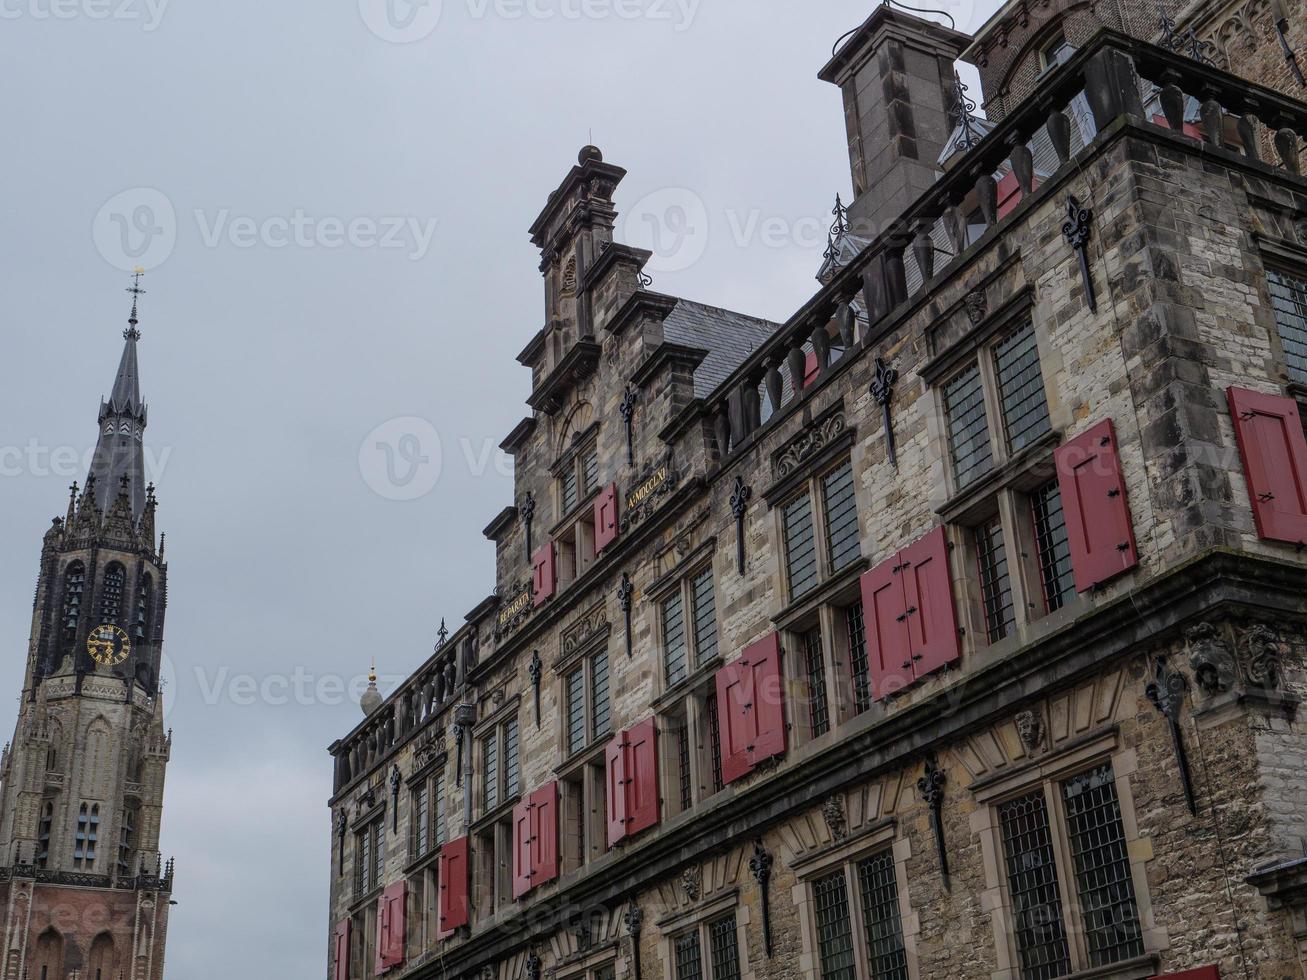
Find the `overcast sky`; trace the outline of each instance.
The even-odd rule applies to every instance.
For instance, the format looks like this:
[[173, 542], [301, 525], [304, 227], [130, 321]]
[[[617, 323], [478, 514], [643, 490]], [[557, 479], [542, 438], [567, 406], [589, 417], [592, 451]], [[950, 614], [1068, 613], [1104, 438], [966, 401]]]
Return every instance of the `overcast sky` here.
[[[815, 78], [836, 39], [870, 14], [873, 0], [452, 0], [413, 7], [387, 0], [0, 0], [0, 58], [5, 66], [3, 231], [0, 241], [5, 379], [0, 420], [0, 629], [11, 696], [20, 688], [41, 537], [90, 451], [100, 398], [110, 388], [128, 308], [127, 268], [149, 267], [141, 313], [141, 373], [171, 574], [166, 644], [169, 723], [176, 731], [164, 815], [164, 848], [178, 863], [169, 980], [323, 976], [325, 968], [331, 765], [324, 749], [362, 717], [340, 690], [363, 677], [373, 656], [390, 685], [428, 657], [442, 616], [454, 624], [493, 588], [493, 550], [479, 532], [511, 498], [511, 471], [495, 447], [524, 414], [529, 375], [513, 358], [545, 321], [537, 255], [525, 231], [587, 141], [631, 173], [618, 191], [619, 239], [655, 249], [655, 289], [783, 321], [812, 293], [835, 192], [850, 193], [839, 92]], [[952, 4], [961, 28], [975, 27], [996, 3]], [[13, 701], [0, 723], [12, 731]]]

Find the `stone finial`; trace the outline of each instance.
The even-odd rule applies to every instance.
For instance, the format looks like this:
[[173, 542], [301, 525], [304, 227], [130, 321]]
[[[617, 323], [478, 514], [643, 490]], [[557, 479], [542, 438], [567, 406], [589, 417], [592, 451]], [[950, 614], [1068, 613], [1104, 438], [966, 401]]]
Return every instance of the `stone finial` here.
[[369, 716], [379, 709], [384, 701], [377, 686], [377, 677], [375, 663], [369, 672], [369, 683], [360, 700], [360, 705], [365, 715]]

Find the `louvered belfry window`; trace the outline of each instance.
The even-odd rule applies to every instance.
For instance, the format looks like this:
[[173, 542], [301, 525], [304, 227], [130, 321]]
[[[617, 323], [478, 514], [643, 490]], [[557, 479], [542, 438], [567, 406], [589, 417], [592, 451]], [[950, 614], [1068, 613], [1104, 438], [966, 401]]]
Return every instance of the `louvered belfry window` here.
[[106, 569], [100, 593], [100, 614], [101, 622], [117, 624], [121, 621], [123, 593], [125, 586], [125, 571], [121, 565], [114, 563]]

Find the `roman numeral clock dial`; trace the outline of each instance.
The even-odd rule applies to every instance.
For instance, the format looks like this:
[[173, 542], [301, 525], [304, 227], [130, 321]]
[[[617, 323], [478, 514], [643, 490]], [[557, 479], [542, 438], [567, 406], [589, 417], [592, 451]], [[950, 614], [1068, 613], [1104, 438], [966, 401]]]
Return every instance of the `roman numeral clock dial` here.
[[87, 641], [88, 650], [91, 657], [95, 662], [103, 666], [111, 667], [120, 665], [128, 658], [131, 648], [130, 638], [124, 630], [115, 625], [105, 624], [94, 629], [90, 634]]

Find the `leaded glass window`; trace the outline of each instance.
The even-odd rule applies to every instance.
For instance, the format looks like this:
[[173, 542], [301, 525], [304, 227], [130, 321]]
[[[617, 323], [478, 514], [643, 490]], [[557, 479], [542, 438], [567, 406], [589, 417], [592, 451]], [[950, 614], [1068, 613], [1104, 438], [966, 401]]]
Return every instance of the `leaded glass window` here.
[[607, 651], [603, 651], [593, 657], [591, 664], [591, 687], [593, 722], [593, 737], [600, 738], [611, 733], [611, 713], [609, 683], [609, 660]]
[[1015, 630], [1015, 611], [1002, 525], [998, 519], [994, 519], [975, 529], [975, 537], [988, 641], [992, 643], [1009, 635]]
[[908, 980], [906, 956], [903, 942], [896, 874], [892, 851], [885, 851], [857, 863], [864, 938], [869, 972], [873, 980]]
[[579, 668], [567, 676], [566, 683], [567, 714], [566, 718], [568, 750], [571, 754], [580, 751], [586, 743], [585, 678], [583, 668]]
[[1052, 980], [1072, 971], [1059, 888], [1059, 878], [1052, 843], [1045, 793], [1043, 787], [999, 806], [998, 812], [1011, 901], [1015, 919], [1015, 932], [1023, 980]]
[[869, 709], [872, 703], [868, 654], [866, 642], [864, 615], [862, 601], [858, 600], [845, 609], [846, 628], [849, 646], [849, 655], [853, 684], [855, 713], [861, 714]]
[[945, 385], [944, 400], [949, 449], [954, 472], [959, 487], [964, 487], [991, 469], [993, 458], [987, 420], [982, 379], [978, 364], [973, 366]]
[[434, 839], [433, 844], [437, 846], [445, 844], [447, 835], [445, 785], [444, 774], [439, 774], [433, 779], [434, 811]]
[[810, 731], [814, 738], [826, 733], [830, 727], [830, 718], [826, 687], [825, 667], [822, 644], [822, 636], [819, 628], [813, 628], [803, 635], [803, 646], [808, 686]]
[[704, 569], [692, 579], [692, 585], [696, 664], [701, 665], [717, 655], [718, 647], [717, 624], [715, 606], [715, 592], [712, 567]]
[[1027, 323], [998, 344], [994, 350], [995, 368], [1009, 452], [1016, 453], [1050, 431], [1049, 413], [1033, 323]]
[[814, 536], [811, 497], [805, 494], [784, 507], [782, 515], [790, 598], [798, 597], [817, 584], [818, 578], [817, 559]]
[[1289, 377], [1294, 381], [1307, 385], [1307, 279], [1273, 269], [1268, 271], [1269, 285]]
[[714, 793], [721, 791], [724, 787], [724, 782], [720, 744], [720, 725], [718, 703], [716, 694], [708, 695], [705, 706], [708, 719], [709, 735], [709, 747], [712, 775], [712, 785]]
[[519, 732], [517, 719], [513, 718], [506, 722], [504, 726], [505, 780], [505, 792], [510, 796], [516, 795], [519, 791], [520, 766], [519, 761]]
[[582, 458], [582, 468], [584, 491], [589, 493], [598, 487], [598, 458], [597, 451], [591, 450]]
[[854, 946], [845, 872], [841, 869], [814, 882], [812, 886], [818, 937], [818, 948], [822, 980], [856, 980]]
[[688, 677], [688, 662], [683, 599], [679, 591], [664, 602], [662, 606], [664, 658], [667, 685], [671, 687]]
[[823, 478], [822, 485], [826, 522], [828, 553], [831, 571], [836, 572], [846, 567], [860, 556], [858, 519], [851, 462], [847, 462]]
[[734, 914], [716, 920], [708, 926], [712, 967], [712, 980], [740, 980], [741, 975], [739, 959], [737, 927]]
[[413, 805], [414, 849], [415, 857], [420, 857], [426, 854], [430, 848], [430, 785], [425, 779], [414, 793], [412, 799]]
[[682, 727], [676, 731], [678, 777], [680, 797], [680, 804], [682, 811], [689, 809], [693, 802], [690, 745], [690, 738], [688, 728]]
[[498, 734], [497, 732], [484, 740], [482, 744], [483, 768], [483, 798], [485, 811], [492, 811], [500, 805], [500, 794], [499, 753]]
[[1055, 611], [1076, 597], [1076, 590], [1065, 518], [1058, 481], [1054, 480], [1035, 491], [1031, 497], [1038, 559], [1046, 606], [1049, 612]]
[[674, 942], [674, 955], [676, 975], [676, 980], [703, 980], [702, 969], [702, 957], [700, 939], [698, 932], [693, 931], [676, 938]]

